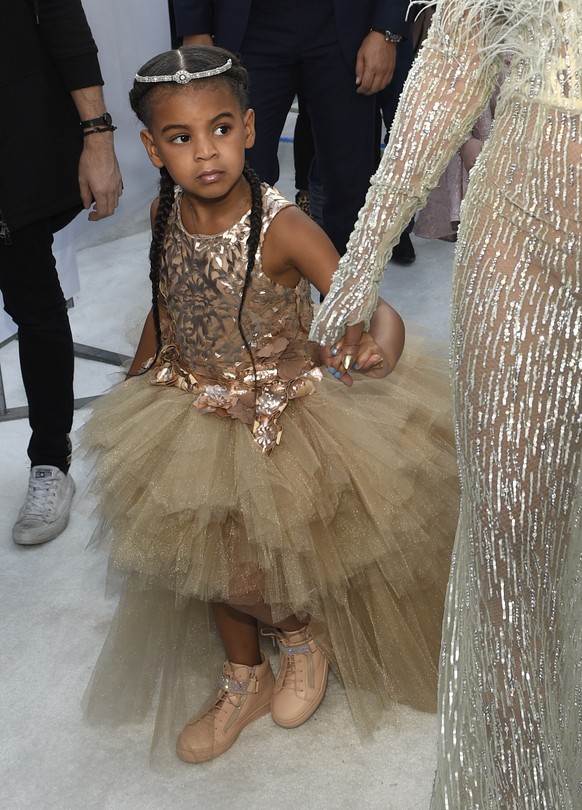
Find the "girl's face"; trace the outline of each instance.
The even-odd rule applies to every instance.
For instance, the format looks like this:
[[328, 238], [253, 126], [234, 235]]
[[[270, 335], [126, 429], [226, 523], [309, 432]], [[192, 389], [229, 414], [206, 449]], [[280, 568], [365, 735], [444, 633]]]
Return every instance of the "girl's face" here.
[[164, 88], [152, 102], [150, 130], [142, 130], [141, 137], [152, 164], [158, 168], [165, 166], [173, 180], [192, 198], [209, 201], [223, 199], [241, 180], [245, 157], [245, 150], [254, 144], [254, 113], [251, 109], [244, 112], [227, 82], [222, 81], [204, 82], [198, 84], [194, 82], [184, 87], [172, 88], [169, 92]]

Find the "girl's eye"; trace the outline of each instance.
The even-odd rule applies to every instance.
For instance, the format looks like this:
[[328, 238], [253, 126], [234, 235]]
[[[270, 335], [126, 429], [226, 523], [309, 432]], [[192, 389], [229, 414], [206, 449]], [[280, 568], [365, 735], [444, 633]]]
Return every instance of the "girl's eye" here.
[[189, 142], [189, 136], [185, 134], [180, 134], [172, 139], [172, 141], [176, 143], [183, 144]]
[[214, 134], [221, 135], [226, 135], [230, 130], [230, 126], [227, 124], [221, 124], [214, 130]]

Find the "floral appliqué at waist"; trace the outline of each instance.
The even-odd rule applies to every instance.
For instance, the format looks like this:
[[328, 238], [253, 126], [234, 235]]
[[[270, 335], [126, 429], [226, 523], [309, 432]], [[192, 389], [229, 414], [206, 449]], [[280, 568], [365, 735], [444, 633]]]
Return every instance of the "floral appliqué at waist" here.
[[263, 453], [268, 454], [281, 442], [282, 428], [277, 422], [289, 401], [307, 396], [315, 391], [316, 383], [323, 378], [321, 370], [306, 358], [300, 373], [291, 379], [283, 379], [278, 375], [277, 368], [257, 365], [256, 372], [252, 368], [239, 379], [220, 381], [197, 376], [183, 369], [177, 361], [178, 351], [175, 345], [166, 345], [162, 349], [158, 360], [152, 370], [150, 381], [153, 385], [175, 386], [194, 395], [193, 405], [203, 414], [213, 414], [218, 417], [237, 419], [249, 427], [257, 444]]

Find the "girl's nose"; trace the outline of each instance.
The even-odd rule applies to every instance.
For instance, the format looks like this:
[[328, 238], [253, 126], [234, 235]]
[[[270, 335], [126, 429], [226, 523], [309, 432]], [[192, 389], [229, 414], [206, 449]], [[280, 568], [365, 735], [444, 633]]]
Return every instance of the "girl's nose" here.
[[212, 138], [202, 137], [197, 139], [195, 146], [195, 160], [207, 160], [215, 156], [217, 152], [216, 145]]

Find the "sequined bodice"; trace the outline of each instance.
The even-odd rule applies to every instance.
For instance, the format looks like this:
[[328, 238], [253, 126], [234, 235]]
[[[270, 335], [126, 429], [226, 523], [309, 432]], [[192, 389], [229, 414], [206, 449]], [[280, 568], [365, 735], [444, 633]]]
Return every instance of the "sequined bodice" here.
[[281, 436], [275, 420], [289, 400], [312, 391], [311, 378], [319, 374], [312, 359], [313, 348], [307, 337], [312, 315], [309, 283], [304, 279], [293, 289], [272, 282], [263, 272], [261, 256], [264, 237], [273, 218], [290, 203], [275, 190], [264, 184], [261, 234], [253, 271], [241, 305], [247, 265], [247, 246], [250, 233], [250, 211], [225, 232], [214, 235], [190, 235], [184, 227], [180, 215], [182, 192], [178, 189], [168, 223], [160, 285], [161, 298], [167, 315], [163, 320], [163, 347], [153, 380], [157, 384], [175, 385], [195, 394], [198, 410], [239, 419], [251, 426], [262, 449], [269, 451]]

